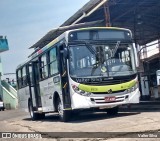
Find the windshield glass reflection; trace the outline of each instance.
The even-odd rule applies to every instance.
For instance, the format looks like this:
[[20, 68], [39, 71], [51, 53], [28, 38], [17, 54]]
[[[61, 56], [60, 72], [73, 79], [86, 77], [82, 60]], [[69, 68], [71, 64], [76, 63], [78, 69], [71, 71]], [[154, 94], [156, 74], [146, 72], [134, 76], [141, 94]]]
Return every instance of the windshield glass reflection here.
[[74, 77], [78, 77], [103, 76], [109, 77], [130, 75], [136, 73], [134, 57], [134, 53], [133, 49], [132, 44], [124, 43], [120, 43], [120, 41], [118, 41], [118, 42], [110, 44], [100, 45], [88, 44], [90, 45], [75, 45], [69, 46], [70, 55], [69, 67], [70, 65], [70, 75]]

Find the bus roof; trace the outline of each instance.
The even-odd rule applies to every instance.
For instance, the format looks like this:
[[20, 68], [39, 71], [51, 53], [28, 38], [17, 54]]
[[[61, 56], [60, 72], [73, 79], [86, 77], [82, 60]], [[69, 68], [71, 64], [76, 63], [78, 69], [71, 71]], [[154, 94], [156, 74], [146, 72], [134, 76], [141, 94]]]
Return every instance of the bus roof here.
[[46, 45], [44, 47], [40, 48], [39, 47], [37, 51], [35, 48], [35, 51], [28, 57], [32, 57], [33, 58], [40, 54], [55, 44], [64, 38], [66, 34], [72, 31], [78, 31], [85, 30], [100, 29], [105, 29], [120, 30], [125, 30], [131, 32], [129, 29], [114, 27], [84, 27], [86, 28], [81, 28], [68, 30], [61, 34], [61, 35], [54, 39]]
[[129, 29], [116, 27], [84, 27], [86, 28], [73, 29], [68, 31], [68, 32], [82, 30], [86, 30], [99, 29], [105, 29], [118, 30], [123, 30], [131, 32]]

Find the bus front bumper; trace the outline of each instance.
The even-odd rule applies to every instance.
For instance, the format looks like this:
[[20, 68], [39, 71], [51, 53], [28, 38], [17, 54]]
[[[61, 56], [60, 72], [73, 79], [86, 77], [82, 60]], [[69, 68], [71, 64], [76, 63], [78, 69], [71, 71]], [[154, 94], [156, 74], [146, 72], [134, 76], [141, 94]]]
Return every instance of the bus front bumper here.
[[[140, 95], [139, 89], [137, 89], [133, 92], [119, 95], [117, 94], [108, 94], [104, 96], [99, 96], [93, 97], [95, 96], [88, 96], [90, 97], [80, 95], [76, 93], [75, 92], [72, 96], [72, 107], [73, 111], [75, 109], [81, 109], [94, 108], [98, 107], [101, 108], [105, 107], [106, 108], [110, 108], [121, 105], [136, 103], [139, 103]], [[107, 98], [109, 97], [113, 97], [116, 99], [112, 101], [106, 101], [106, 97]]]

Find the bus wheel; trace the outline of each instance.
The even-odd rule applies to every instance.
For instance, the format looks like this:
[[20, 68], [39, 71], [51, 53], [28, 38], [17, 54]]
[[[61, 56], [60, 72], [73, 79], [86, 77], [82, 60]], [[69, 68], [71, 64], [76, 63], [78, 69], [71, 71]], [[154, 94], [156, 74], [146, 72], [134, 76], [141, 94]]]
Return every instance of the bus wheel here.
[[108, 109], [107, 110], [107, 114], [110, 115], [117, 115], [119, 110], [119, 107], [117, 105], [116, 107]]
[[28, 106], [30, 115], [32, 120], [36, 120], [39, 119], [39, 114], [38, 113], [34, 113], [32, 105], [30, 101], [29, 102]]
[[63, 106], [61, 101], [60, 98], [58, 98], [56, 103], [56, 107], [61, 121], [65, 122], [69, 121], [71, 112], [70, 110], [63, 110]]

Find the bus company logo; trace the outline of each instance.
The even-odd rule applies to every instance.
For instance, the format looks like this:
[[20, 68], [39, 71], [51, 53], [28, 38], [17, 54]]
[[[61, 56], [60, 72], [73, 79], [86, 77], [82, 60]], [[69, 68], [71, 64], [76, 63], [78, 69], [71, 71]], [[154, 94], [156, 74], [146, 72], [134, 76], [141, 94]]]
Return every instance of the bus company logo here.
[[2, 133], [2, 138], [12, 138], [11, 133]]
[[108, 94], [112, 94], [112, 89], [109, 89], [108, 92]]
[[91, 88], [92, 93], [93, 92], [98, 91], [98, 89], [96, 88]]

